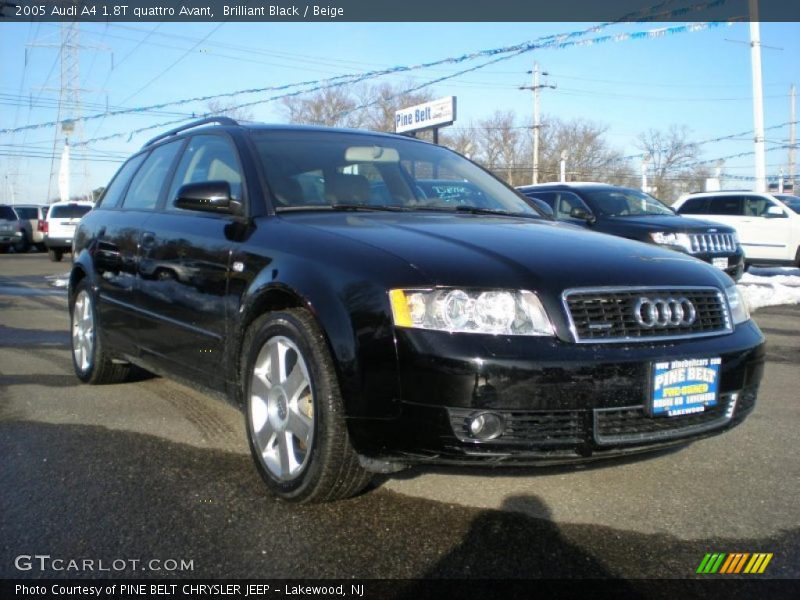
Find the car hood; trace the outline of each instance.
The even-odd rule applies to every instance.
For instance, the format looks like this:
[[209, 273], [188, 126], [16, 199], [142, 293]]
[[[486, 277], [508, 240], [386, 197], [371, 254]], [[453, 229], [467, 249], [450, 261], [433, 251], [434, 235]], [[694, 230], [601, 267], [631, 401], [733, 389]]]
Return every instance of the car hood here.
[[729, 226], [701, 219], [689, 218], [677, 215], [664, 215], [662, 216], [629, 216], [611, 217], [607, 219], [619, 226], [624, 226], [650, 232], [689, 233], [707, 233], [711, 232], [728, 233], [733, 233], [734, 229]]
[[[558, 298], [564, 289], [577, 287], [618, 286], [722, 286], [731, 283], [724, 274], [700, 261], [683, 254], [642, 243], [569, 227], [548, 220], [462, 214], [337, 212], [333, 213], [294, 213], [285, 217], [297, 225], [345, 238], [362, 246], [364, 261], [380, 261], [384, 252], [398, 257], [423, 277], [421, 281], [388, 281], [392, 285], [444, 285], [536, 290]], [[387, 264], [387, 280], [393, 277]], [[410, 270], [403, 270], [403, 277], [409, 277]], [[304, 235], [311, 244], [314, 236]]]

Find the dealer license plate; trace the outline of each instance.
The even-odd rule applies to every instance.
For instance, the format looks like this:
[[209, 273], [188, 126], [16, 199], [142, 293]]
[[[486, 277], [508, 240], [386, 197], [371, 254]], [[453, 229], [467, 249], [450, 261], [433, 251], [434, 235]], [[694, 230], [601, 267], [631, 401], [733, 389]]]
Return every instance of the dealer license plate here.
[[726, 258], [713, 258], [712, 261], [712, 265], [715, 267], [722, 269], [726, 269], [728, 266], [728, 259]]
[[708, 407], [716, 406], [718, 399], [718, 387], [721, 358], [705, 358], [668, 361], [653, 364], [652, 373], [652, 386], [651, 415], [672, 417], [702, 412]]

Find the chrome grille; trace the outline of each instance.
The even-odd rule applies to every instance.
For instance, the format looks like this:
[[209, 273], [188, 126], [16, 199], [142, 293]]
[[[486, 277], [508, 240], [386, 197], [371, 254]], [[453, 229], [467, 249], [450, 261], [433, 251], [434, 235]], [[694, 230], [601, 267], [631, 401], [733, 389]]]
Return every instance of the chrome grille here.
[[[715, 288], [600, 288], [596, 289], [572, 289], [564, 292], [563, 301], [569, 318], [570, 328], [577, 343], [618, 343], [636, 341], [647, 341], [716, 335], [732, 331], [726, 302], [721, 291]], [[637, 303], [642, 297], [651, 299], [670, 298], [684, 298], [690, 300], [696, 311], [696, 318], [689, 324], [672, 325], [661, 327], [645, 327], [638, 321], [635, 314]]]
[[736, 238], [734, 233], [691, 233], [688, 234], [690, 241], [692, 253], [706, 253], [713, 254], [734, 252], [736, 249]]

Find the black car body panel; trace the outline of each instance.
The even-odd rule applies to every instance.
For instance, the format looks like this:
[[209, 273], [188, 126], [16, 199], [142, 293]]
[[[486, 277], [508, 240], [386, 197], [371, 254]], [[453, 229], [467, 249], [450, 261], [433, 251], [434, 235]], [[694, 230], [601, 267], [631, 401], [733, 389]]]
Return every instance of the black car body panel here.
[[[763, 337], [752, 320], [737, 325], [732, 332], [695, 339], [576, 344], [561, 296], [566, 289], [629, 286], [642, 289], [670, 285], [680, 288], [707, 287], [721, 291], [732, 284], [725, 274], [688, 256], [530, 216], [410, 211], [404, 212], [317, 209], [277, 212], [269, 178], [245, 128], [225, 126], [196, 130], [195, 135], [223, 135], [234, 142], [245, 177], [242, 185], [245, 210], [237, 215], [177, 211], [166, 206], [163, 191], [151, 210], [136, 210], [104, 200], [80, 222], [75, 239], [75, 257], [69, 293], [86, 277], [98, 296], [100, 328], [106, 341], [122, 358], [242, 402], [242, 341], [248, 325], [267, 311], [303, 306], [317, 321], [334, 362], [354, 448], [364, 457], [397, 462], [550, 462], [619, 454], [719, 432], [739, 422], [751, 409], [764, 366]], [[553, 337], [456, 333], [399, 327], [394, 323], [388, 290], [400, 288], [429, 289], [441, 286], [535, 291], [553, 324]], [[694, 416], [640, 419], [669, 431], [614, 443], [597, 436], [607, 409], [646, 411], [650, 366], [657, 360], [720, 357], [720, 406], [740, 402], [725, 419], [710, 413], [705, 427], [684, 426]], [[570, 436], [542, 431], [482, 442], [464, 439], [459, 424], [476, 409], [500, 411], [527, 423], [569, 421]], [[363, 134], [367, 145], [390, 135]], [[319, 129], [319, 135], [340, 136], [337, 130]]]
[[[657, 232], [691, 234], [696, 236], [724, 234], [735, 235], [735, 230], [727, 225], [699, 219], [688, 219], [677, 214], [673, 215], [664, 214], [640, 216], [629, 215], [621, 216], [607, 215], [592, 197], [593, 192], [608, 190], [628, 190], [628, 188], [614, 187], [603, 184], [561, 184], [555, 183], [521, 187], [517, 190], [529, 197], [541, 200], [553, 207], [553, 195], [557, 192], [566, 192], [577, 195], [589, 210], [588, 218], [578, 218], [568, 215], [559, 216], [559, 220], [599, 232], [652, 244], [653, 240], [651, 234]], [[741, 246], [714, 248], [712, 244], [705, 244], [704, 238], [698, 237], [702, 245], [692, 250], [691, 256], [710, 263], [717, 259], [726, 259], [727, 265], [723, 270], [735, 280], [739, 279], [744, 271], [744, 255]], [[677, 251], [687, 253], [686, 249], [675, 246], [665, 246]]]

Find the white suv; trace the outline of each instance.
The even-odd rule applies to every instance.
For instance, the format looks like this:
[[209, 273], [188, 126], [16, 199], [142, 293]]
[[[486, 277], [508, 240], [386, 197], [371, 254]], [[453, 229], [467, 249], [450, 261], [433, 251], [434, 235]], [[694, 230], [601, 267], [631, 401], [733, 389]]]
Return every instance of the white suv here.
[[64, 252], [71, 251], [73, 237], [76, 226], [82, 217], [93, 208], [93, 204], [89, 202], [56, 202], [50, 206], [45, 222], [44, 231], [44, 243], [48, 249], [50, 260], [56, 262], [61, 261]]
[[678, 213], [687, 217], [700, 216], [734, 227], [738, 234], [747, 265], [787, 265], [800, 266], [800, 215], [785, 202], [786, 198], [782, 199], [773, 194], [739, 191], [723, 191], [691, 194], [679, 200], [672, 206]]

